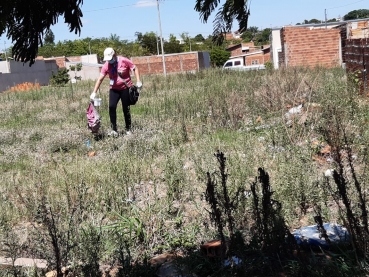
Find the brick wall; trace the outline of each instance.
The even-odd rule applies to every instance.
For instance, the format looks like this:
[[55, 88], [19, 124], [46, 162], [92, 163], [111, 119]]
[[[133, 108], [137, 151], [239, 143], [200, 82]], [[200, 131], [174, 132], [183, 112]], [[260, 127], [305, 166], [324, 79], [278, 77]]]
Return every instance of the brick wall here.
[[306, 66], [313, 67], [318, 65], [326, 67], [332, 67], [340, 65], [341, 54], [340, 53], [340, 29], [312, 29], [300, 27], [284, 27], [281, 31], [281, 38], [282, 50], [280, 62], [281, 62], [280, 66]]
[[[242, 43], [235, 45], [230, 46], [227, 48], [226, 49], [229, 53], [230, 51], [230, 57], [243, 55], [244, 54], [255, 52], [261, 50], [260, 46], [255, 46], [253, 42], [248, 42], [250, 43]], [[243, 52], [242, 49], [246, 47], [250, 48], [248, 50]], [[264, 45], [263, 48], [269, 47], [269, 45]]]
[[[244, 56], [245, 58], [245, 65], [252, 65], [252, 61], [258, 61], [258, 64], [266, 64], [264, 63], [270, 61], [271, 57], [270, 52], [270, 45], [266, 45], [262, 46], [264, 47], [263, 53], [260, 53], [261, 50], [259, 46], [254, 46], [254, 45], [253, 41], [249, 43], [244, 43], [231, 46], [226, 49], [230, 54], [230, 58], [236, 58], [234, 57]], [[243, 52], [241, 47], [249, 47], [248, 51]]]
[[348, 39], [345, 44], [345, 48], [343, 48], [343, 55], [346, 62], [346, 68], [347, 72], [355, 74], [359, 81], [360, 87], [360, 93], [365, 94], [369, 96], [369, 75], [367, 69], [369, 65], [369, 40], [362, 38], [364, 39]]
[[347, 37], [348, 39], [365, 38], [369, 37], [369, 20], [362, 20], [364, 21], [352, 22], [348, 22], [347, 25]]
[[246, 66], [253, 65], [252, 61], [257, 61], [257, 64], [265, 64], [265, 62], [270, 61], [270, 51], [268, 51], [268, 52], [264, 54], [265, 53], [260, 53], [248, 56], [246, 56]]
[[[188, 53], [169, 54], [165, 55], [165, 64], [167, 73], [174, 73], [190, 71], [196, 71], [208, 67], [209, 62], [204, 61], [207, 59], [208, 55], [206, 55], [202, 52], [186, 52]], [[163, 67], [162, 56], [160, 55], [157, 56], [131, 57], [132, 62], [138, 67], [141, 75], [150, 74], [163, 74]]]

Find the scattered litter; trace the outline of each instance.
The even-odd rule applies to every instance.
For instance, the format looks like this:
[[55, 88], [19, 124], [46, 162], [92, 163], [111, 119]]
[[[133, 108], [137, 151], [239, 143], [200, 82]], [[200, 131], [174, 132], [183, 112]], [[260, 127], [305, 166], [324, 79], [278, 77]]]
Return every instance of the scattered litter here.
[[302, 112], [303, 104], [300, 104], [300, 105], [289, 109], [287, 113], [285, 115], [286, 118], [289, 119], [290, 119], [291, 116], [296, 114], [300, 114]]
[[223, 262], [224, 266], [230, 266], [231, 264], [236, 265], [238, 265], [242, 263], [242, 260], [239, 258], [235, 256], [230, 257], [232, 258], [226, 260]]
[[255, 130], [266, 129], [272, 127], [268, 124], [264, 124], [264, 125], [257, 126], [254, 128]]
[[324, 176], [328, 177], [332, 177], [333, 175], [334, 169], [328, 169], [324, 172]]
[[287, 120], [286, 124], [287, 126], [291, 126], [292, 124], [292, 119], [294, 115], [299, 114], [302, 112], [303, 104], [300, 104], [300, 105], [289, 109], [287, 113], [285, 113], [285, 117]]
[[338, 224], [328, 223], [324, 223], [323, 226], [328, 236], [330, 242], [326, 241], [321, 235], [318, 230], [317, 225], [314, 225], [303, 227], [292, 232], [296, 240], [297, 244], [304, 246], [313, 246], [325, 248], [332, 244], [336, 244], [349, 241], [349, 234], [346, 228]]
[[91, 157], [96, 156], [96, 152], [94, 151], [90, 151], [89, 153], [88, 151], [88, 156]]
[[269, 149], [273, 152], [281, 152], [286, 150], [284, 148], [280, 146], [268, 145]]
[[[47, 268], [47, 260], [28, 258], [17, 258], [14, 262], [14, 266], [31, 267], [43, 268]], [[0, 257], [0, 268], [3, 266], [11, 265], [13, 264], [11, 259], [9, 258], [4, 257]]]
[[85, 141], [85, 144], [87, 148], [92, 148], [91, 143], [91, 142], [89, 139]]

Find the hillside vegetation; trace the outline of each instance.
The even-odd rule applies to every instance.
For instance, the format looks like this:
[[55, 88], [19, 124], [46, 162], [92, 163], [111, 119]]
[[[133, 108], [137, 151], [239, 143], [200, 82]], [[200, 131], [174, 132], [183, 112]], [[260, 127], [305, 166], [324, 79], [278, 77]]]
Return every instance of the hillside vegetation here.
[[[167, 76], [143, 76], [144, 87], [138, 105], [132, 106], [133, 134], [116, 138], [105, 136], [109, 130], [108, 101], [108, 81], [101, 86], [102, 106], [98, 109], [103, 118], [101, 133], [94, 137], [87, 129], [86, 111], [94, 82], [82, 81], [62, 87], [44, 87], [26, 92], [9, 92], [0, 94], [0, 256], [41, 258], [47, 260], [49, 269], [56, 269], [61, 277], [61, 267], [69, 266], [77, 276], [102, 276], [103, 268], [118, 266], [118, 276], [156, 276], [158, 268], [147, 261], [160, 253], [172, 252], [178, 255], [177, 266], [187, 272], [185, 276], [365, 276], [368, 232], [366, 194], [368, 155], [368, 128], [369, 116], [366, 98], [358, 94], [358, 84], [341, 69], [323, 69], [289, 68], [289, 69], [242, 72], [224, 71], [217, 69]], [[294, 228], [331, 221], [343, 225], [350, 231], [351, 243], [325, 249], [306, 250], [295, 244], [290, 234]], [[212, 258], [201, 255], [200, 244], [218, 238], [228, 245], [227, 250]], [[36, 276], [20, 268], [0, 268], [0, 276]], [[243, 262], [224, 266], [223, 260], [235, 256]], [[123, 130], [124, 122], [121, 107], [118, 107], [118, 129]]]

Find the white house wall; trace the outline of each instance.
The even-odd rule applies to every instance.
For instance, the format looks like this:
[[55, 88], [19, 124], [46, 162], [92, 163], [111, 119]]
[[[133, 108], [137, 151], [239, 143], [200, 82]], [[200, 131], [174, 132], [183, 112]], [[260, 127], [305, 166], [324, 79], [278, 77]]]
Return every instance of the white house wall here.
[[277, 69], [279, 68], [279, 64], [278, 55], [281, 50], [282, 47], [281, 42], [281, 37], [280, 35], [281, 29], [273, 29], [272, 32], [272, 45], [271, 45], [273, 61], [274, 68]]
[[[4, 91], [15, 85], [27, 82], [38, 83], [42, 86], [49, 84], [49, 80], [52, 75], [52, 71], [57, 72], [57, 66], [55, 61], [52, 62], [50, 61], [37, 60], [30, 68], [28, 63], [23, 64], [22, 62], [11, 61], [5, 62], [0, 62], [0, 69], [6, 68], [6, 64], [8, 63], [10, 73], [0, 73], [0, 92]], [[6, 72], [6, 70], [3, 71]]]

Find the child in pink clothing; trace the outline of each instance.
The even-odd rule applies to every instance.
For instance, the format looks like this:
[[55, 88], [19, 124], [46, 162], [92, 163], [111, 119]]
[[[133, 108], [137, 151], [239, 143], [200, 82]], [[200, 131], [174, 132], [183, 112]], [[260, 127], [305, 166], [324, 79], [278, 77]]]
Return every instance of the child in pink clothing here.
[[108, 75], [110, 80], [109, 101], [109, 114], [112, 131], [110, 133], [115, 136], [118, 136], [117, 127], [117, 120], [116, 111], [119, 100], [121, 99], [126, 128], [126, 134], [130, 133], [131, 125], [130, 103], [129, 94], [129, 87], [133, 85], [133, 83], [130, 74], [131, 70], [135, 75], [136, 81], [136, 85], [140, 90], [142, 86], [138, 69], [128, 58], [121, 56], [117, 56], [113, 48], [106, 48], [104, 52], [104, 61], [106, 61], [101, 70], [100, 76], [97, 80], [93, 91], [89, 99], [94, 99], [99, 88], [104, 78]]

